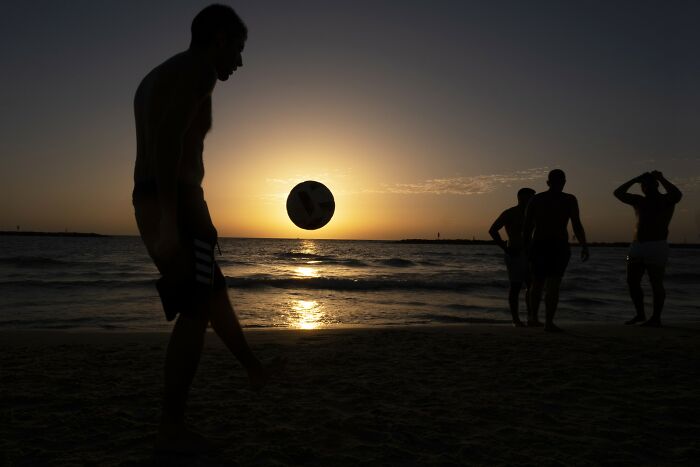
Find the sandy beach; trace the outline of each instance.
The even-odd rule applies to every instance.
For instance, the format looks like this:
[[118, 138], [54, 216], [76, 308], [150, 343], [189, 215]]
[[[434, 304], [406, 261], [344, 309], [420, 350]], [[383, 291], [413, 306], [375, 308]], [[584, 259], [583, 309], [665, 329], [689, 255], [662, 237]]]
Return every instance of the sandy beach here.
[[537, 329], [519, 329], [495, 325], [298, 330], [248, 331], [250, 342], [263, 359], [285, 354], [289, 360], [285, 376], [259, 394], [247, 389], [245, 374], [212, 332], [208, 335], [204, 355], [191, 393], [188, 421], [213, 441], [215, 451], [200, 457], [155, 456], [152, 448], [159, 412], [162, 366], [168, 334], [161, 333], [85, 333], [53, 331], [0, 332], [0, 466], [78, 465], [95, 466], [180, 465], [216, 466], [303, 465], [334, 466], [379, 465], [698, 465], [700, 458], [700, 325], [669, 325], [662, 329], [586, 324], [568, 325], [566, 334], [548, 335]]

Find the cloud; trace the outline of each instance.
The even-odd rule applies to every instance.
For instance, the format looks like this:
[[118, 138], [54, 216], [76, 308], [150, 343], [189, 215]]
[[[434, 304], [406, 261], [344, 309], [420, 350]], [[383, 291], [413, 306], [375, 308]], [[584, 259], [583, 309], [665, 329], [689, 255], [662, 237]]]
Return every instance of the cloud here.
[[478, 195], [493, 192], [501, 186], [510, 184], [536, 180], [547, 177], [548, 167], [528, 169], [504, 174], [481, 175], [466, 177], [436, 178], [410, 184], [400, 184], [386, 185], [378, 190], [370, 190], [374, 193], [403, 194], [467, 195]]
[[681, 191], [694, 192], [700, 190], [700, 176], [690, 176], [692, 177], [675, 178], [672, 180], [674, 184], [676, 184]]
[[[410, 195], [423, 194], [446, 195], [479, 195], [492, 192], [501, 187], [545, 178], [549, 170], [547, 167], [542, 167], [523, 170], [510, 173], [472, 176], [473, 177], [456, 177], [431, 179], [415, 183], [401, 183], [384, 185], [375, 189], [362, 189], [355, 191], [334, 191], [334, 196], [340, 196], [374, 194], [399, 194]], [[282, 185], [289, 188], [306, 179], [302, 177], [292, 178], [268, 178], [265, 182], [275, 185]], [[274, 201], [287, 198], [289, 191], [279, 191], [262, 195], [261, 198], [268, 201]], [[325, 177], [319, 176], [320, 180]]]

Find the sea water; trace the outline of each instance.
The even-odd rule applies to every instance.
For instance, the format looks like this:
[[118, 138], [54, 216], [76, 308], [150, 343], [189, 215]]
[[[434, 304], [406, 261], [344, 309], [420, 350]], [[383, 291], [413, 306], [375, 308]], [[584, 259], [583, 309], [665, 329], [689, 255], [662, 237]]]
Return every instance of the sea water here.
[[[244, 327], [287, 327], [308, 329], [335, 326], [417, 325], [455, 323], [510, 323], [507, 301], [508, 281], [501, 249], [492, 245], [413, 244], [382, 241], [318, 240], [221, 238], [221, 255], [216, 258], [227, 280], [229, 296]], [[99, 329], [153, 331], [169, 329], [172, 325], [165, 320], [154, 284], [158, 275], [139, 237], [0, 237], [0, 329], [53, 329], [92, 330]], [[626, 248], [606, 247], [592, 248], [590, 261], [582, 263], [578, 257], [580, 250], [575, 247], [562, 286], [557, 320], [620, 323], [634, 314], [625, 281]], [[667, 300], [663, 318], [667, 321], [695, 321], [700, 319], [700, 249], [672, 248], [666, 278]], [[645, 278], [647, 306], [650, 315], [650, 289]], [[520, 306], [524, 317], [524, 298]]]

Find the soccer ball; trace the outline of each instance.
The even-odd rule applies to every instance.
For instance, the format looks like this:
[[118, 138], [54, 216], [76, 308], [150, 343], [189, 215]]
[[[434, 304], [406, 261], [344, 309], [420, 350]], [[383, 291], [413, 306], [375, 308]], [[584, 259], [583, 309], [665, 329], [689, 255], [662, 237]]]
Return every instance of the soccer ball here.
[[294, 224], [302, 229], [311, 230], [319, 229], [327, 224], [333, 216], [335, 208], [335, 204], [333, 196], [329, 189], [320, 182], [312, 181], [304, 181], [293, 188], [287, 198], [286, 207], [288, 215]]

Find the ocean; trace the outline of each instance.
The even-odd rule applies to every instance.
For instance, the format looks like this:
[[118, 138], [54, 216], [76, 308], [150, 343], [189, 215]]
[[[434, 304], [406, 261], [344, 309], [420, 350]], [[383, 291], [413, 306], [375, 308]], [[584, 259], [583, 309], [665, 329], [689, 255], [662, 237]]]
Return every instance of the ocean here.
[[[216, 256], [228, 283], [229, 295], [243, 327], [284, 327], [308, 329], [341, 326], [416, 325], [455, 323], [510, 323], [507, 301], [508, 282], [501, 249], [491, 245], [413, 244], [382, 241], [314, 240], [221, 238], [221, 256]], [[158, 274], [138, 237], [7, 237], [0, 237], [0, 329], [54, 329], [83, 330], [162, 331], [173, 326], [164, 317], [154, 283]], [[578, 257], [580, 250], [575, 247], [562, 287], [557, 322], [573, 321], [619, 323], [633, 316], [633, 308], [627, 293], [625, 277], [626, 248], [612, 247], [591, 248], [591, 259], [583, 264]], [[697, 321], [700, 317], [700, 249], [673, 249], [667, 271], [667, 299], [663, 321]], [[647, 310], [650, 315], [651, 291], [645, 279]]]

